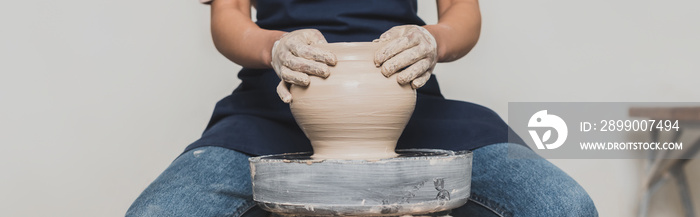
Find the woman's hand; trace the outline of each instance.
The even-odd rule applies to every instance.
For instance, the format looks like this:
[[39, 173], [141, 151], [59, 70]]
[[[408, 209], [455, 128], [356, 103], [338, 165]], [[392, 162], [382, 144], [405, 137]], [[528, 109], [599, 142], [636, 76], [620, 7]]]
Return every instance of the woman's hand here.
[[282, 81], [278, 85], [277, 90], [279, 97], [286, 103], [290, 103], [292, 99], [291, 93], [289, 91], [289, 84], [304, 86], [309, 86], [309, 75], [312, 75], [327, 78], [330, 74], [329, 66], [335, 65], [337, 60], [334, 54], [327, 51], [310, 45], [316, 44], [327, 43], [320, 31], [313, 29], [301, 29], [285, 34], [281, 39], [275, 42], [272, 51], [272, 59], [271, 64], [273, 68]]
[[414, 89], [422, 87], [429, 79], [433, 69], [437, 62], [437, 44], [435, 39], [425, 28], [414, 25], [395, 26], [384, 33], [376, 41], [388, 42], [375, 53], [374, 61], [376, 66], [381, 66], [381, 72], [384, 76], [388, 77], [398, 72], [397, 81], [401, 85], [410, 83]]

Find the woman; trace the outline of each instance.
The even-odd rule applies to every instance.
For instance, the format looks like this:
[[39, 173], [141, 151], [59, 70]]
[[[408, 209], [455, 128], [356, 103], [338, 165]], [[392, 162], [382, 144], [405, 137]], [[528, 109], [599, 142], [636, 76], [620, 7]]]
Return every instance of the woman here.
[[[437, 0], [439, 20], [437, 25], [426, 25], [416, 14], [416, 0], [357, 0], [347, 1], [315, 0], [214, 0], [212, 4], [212, 35], [217, 49], [230, 60], [244, 67], [238, 74], [243, 83], [230, 95], [218, 102], [213, 115], [201, 139], [190, 145], [137, 199], [127, 212], [127, 216], [264, 216], [265, 212], [253, 204], [247, 157], [259, 155], [306, 151], [312, 151], [309, 142], [295, 122], [286, 103], [294, 100], [288, 89], [289, 84], [311, 85], [307, 76], [330, 76], [328, 68], [336, 63], [335, 56], [330, 52], [309, 46], [316, 43], [363, 41], [388, 41], [375, 55], [375, 63], [386, 77], [398, 72], [397, 82], [417, 88], [417, 103], [414, 113], [397, 145], [398, 149], [413, 148], [433, 148], [455, 150], [474, 150], [472, 192], [468, 204], [452, 211], [451, 216], [598, 216], [595, 206], [585, 191], [568, 175], [524, 146], [508, 142], [509, 127], [490, 109], [470, 103], [447, 100], [441, 95], [437, 81], [431, 74], [436, 63], [453, 61], [466, 55], [477, 42], [480, 32], [480, 14], [477, 0]], [[508, 159], [507, 154], [509, 147], [511, 152], [528, 157], [524, 159]], [[257, 8], [257, 22], [251, 21], [250, 12], [252, 5]]]

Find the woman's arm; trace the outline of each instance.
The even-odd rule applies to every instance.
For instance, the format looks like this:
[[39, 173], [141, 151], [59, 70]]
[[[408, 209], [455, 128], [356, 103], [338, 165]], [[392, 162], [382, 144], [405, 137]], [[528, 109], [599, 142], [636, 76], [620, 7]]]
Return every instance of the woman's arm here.
[[320, 43], [327, 43], [320, 31], [313, 29], [304, 29], [286, 33], [282, 31], [262, 29], [251, 20], [251, 4], [255, 4], [255, 0], [218, 0], [212, 1], [204, 0], [203, 3], [211, 3], [211, 25], [213, 41], [218, 51], [233, 62], [247, 68], [273, 68], [281, 80], [277, 90], [280, 97], [283, 101], [289, 103], [292, 99], [288, 89], [288, 84], [294, 84], [304, 86], [308, 86], [310, 82], [308, 76], [313, 75], [323, 77], [329, 77], [329, 65], [335, 65], [336, 61], [335, 55], [322, 49], [310, 45]]
[[478, 0], [437, 0], [438, 14], [438, 23], [434, 25], [428, 25], [424, 26], [434, 37], [437, 42], [437, 46], [438, 62], [448, 62], [456, 60], [466, 55], [476, 44], [479, 38], [481, 25], [481, 18]]
[[244, 67], [251, 68], [271, 68], [271, 52], [274, 42], [281, 38], [285, 32], [273, 30], [266, 30], [259, 27], [251, 20], [251, 0], [216, 0], [211, 3], [211, 27], [212, 35], [215, 46], [220, 53], [230, 60]]
[[438, 12], [438, 24], [421, 27], [414, 25], [395, 26], [385, 32], [375, 41], [388, 42], [375, 52], [374, 64], [381, 67], [382, 74], [387, 77], [397, 73], [396, 79], [399, 84], [410, 84], [415, 89], [422, 87], [430, 78], [436, 62], [447, 62], [456, 60], [467, 54], [475, 45], [479, 38], [481, 21], [479, 9], [478, 0], [437, 0]]

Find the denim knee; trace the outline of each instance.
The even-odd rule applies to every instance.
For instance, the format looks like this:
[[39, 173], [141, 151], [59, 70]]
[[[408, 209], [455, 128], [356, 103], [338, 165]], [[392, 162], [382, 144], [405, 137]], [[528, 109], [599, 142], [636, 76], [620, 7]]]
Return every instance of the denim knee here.
[[[504, 143], [491, 145], [475, 150], [474, 155], [472, 182], [472, 193], [476, 196], [472, 199], [502, 216], [514, 215], [519, 216], [598, 216], [595, 206], [586, 191], [572, 178], [563, 171], [547, 160], [542, 158], [530, 149], [521, 145]], [[524, 159], [516, 159], [508, 157], [509, 152], [525, 157]]]
[[239, 216], [255, 205], [252, 199], [252, 194], [248, 156], [239, 152], [219, 147], [208, 146], [191, 150], [181, 155], [157, 178], [141, 193], [128, 210], [126, 216]]
[[597, 217], [598, 213], [594, 203], [585, 190], [574, 181], [573, 183], [560, 184], [558, 191], [553, 191], [547, 195], [542, 195], [542, 197], [546, 197], [548, 198], [540, 201], [545, 201], [548, 203], [540, 205], [547, 208], [542, 212], [543, 216], [574, 216]]
[[175, 213], [170, 213], [170, 209], [165, 208], [159, 205], [151, 204], [150, 205], [140, 206], [131, 206], [128, 210], [125, 215], [127, 217], [146, 217], [167, 216], [176, 216]]

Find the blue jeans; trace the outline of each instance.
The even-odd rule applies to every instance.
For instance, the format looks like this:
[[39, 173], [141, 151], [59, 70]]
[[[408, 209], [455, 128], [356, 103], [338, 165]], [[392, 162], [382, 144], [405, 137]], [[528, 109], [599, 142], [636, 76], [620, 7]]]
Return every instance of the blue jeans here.
[[[468, 203], [462, 207], [452, 210], [451, 215], [457, 217], [466, 216], [598, 216], [594, 203], [582, 187], [564, 172], [546, 160], [538, 157], [533, 151], [521, 145], [504, 143], [491, 145], [474, 150], [471, 193]], [[126, 216], [247, 216], [268, 216], [266, 212], [257, 207], [253, 201], [249, 171], [248, 156], [239, 152], [219, 147], [198, 147], [181, 155], [140, 195], [127, 211]], [[520, 155], [532, 155], [527, 159], [511, 159], [507, 157], [509, 146]]]

